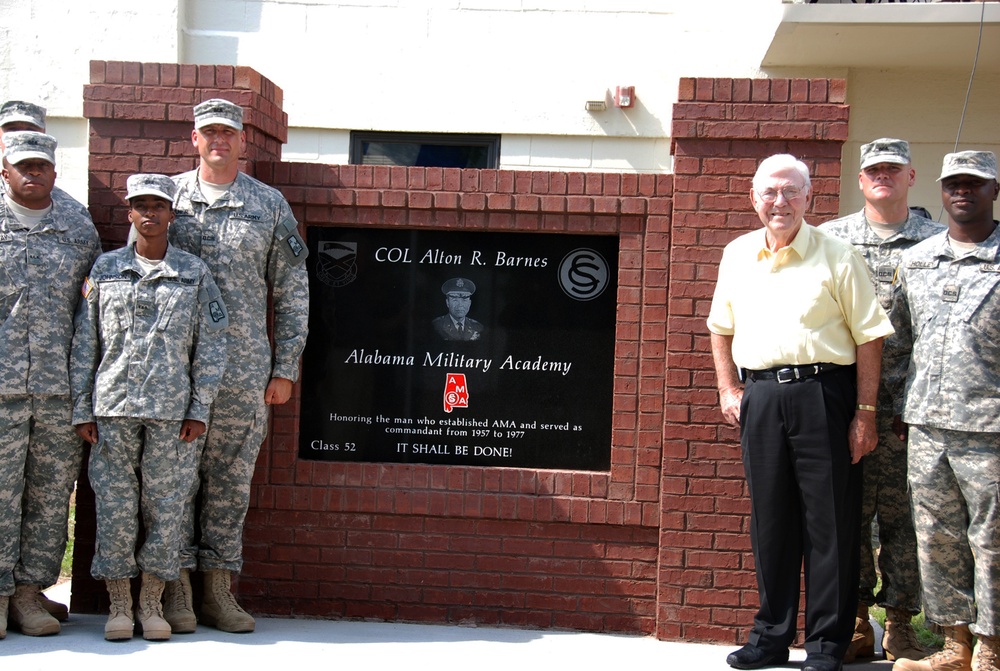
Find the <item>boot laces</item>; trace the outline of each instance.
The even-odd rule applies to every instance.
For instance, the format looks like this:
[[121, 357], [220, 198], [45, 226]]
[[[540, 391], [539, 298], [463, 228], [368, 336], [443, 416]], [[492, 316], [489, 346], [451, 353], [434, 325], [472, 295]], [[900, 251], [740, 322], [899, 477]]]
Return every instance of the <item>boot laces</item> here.
[[929, 662], [933, 665], [936, 662], [944, 660], [951, 660], [957, 657], [960, 658], [965, 656], [965, 646], [954, 637], [946, 635], [943, 649], [925, 658], [924, 662]]
[[994, 669], [998, 667], [998, 662], [1000, 658], [998, 658], [996, 646], [997, 640], [988, 641], [984, 638], [979, 641], [975, 656], [977, 663], [976, 668], [985, 669]]
[[245, 614], [246, 612], [239, 604], [231, 590], [231, 585], [229, 579], [215, 581], [212, 586], [213, 595], [218, 606], [222, 610], [230, 610]]
[[49, 614], [42, 607], [38, 600], [39, 591], [38, 586], [30, 585], [21, 590], [20, 594], [16, 594], [13, 598], [16, 602], [17, 608], [25, 615], [36, 615], [40, 613]]
[[130, 586], [129, 581], [125, 580], [121, 581], [111, 581], [109, 592], [111, 598], [110, 609], [112, 617], [119, 615], [131, 615], [128, 609], [128, 603], [130, 599]]
[[167, 603], [168, 609], [174, 612], [181, 611], [193, 611], [193, 604], [188, 598], [189, 592], [184, 587], [180, 580], [170, 582], [166, 584], [164, 599]]
[[162, 606], [158, 595], [152, 589], [143, 589], [140, 594], [140, 607], [143, 612], [148, 615], [154, 615], [162, 616]]

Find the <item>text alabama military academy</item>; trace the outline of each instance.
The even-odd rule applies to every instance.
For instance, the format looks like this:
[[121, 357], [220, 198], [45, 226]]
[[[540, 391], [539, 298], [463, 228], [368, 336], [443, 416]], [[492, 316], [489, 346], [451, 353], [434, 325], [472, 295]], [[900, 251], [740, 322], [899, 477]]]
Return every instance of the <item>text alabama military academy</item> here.
[[[456, 369], [478, 369], [485, 373], [490, 370], [494, 361], [492, 358], [482, 358], [470, 357], [452, 352], [442, 352], [435, 354], [425, 351], [421, 365], [425, 367], [446, 367]], [[545, 360], [541, 355], [533, 358], [516, 357], [509, 354], [499, 366], [500, 370], [556, 372], [567, 376], [573, 366], [573, 362]], [[344, 364], [407, 366], [416, 365], [417, 357], [412, 355], [401, 355], [383, 354], [377, 349], [371, 352], [363, 349], [353, 349], [345, 359]]]

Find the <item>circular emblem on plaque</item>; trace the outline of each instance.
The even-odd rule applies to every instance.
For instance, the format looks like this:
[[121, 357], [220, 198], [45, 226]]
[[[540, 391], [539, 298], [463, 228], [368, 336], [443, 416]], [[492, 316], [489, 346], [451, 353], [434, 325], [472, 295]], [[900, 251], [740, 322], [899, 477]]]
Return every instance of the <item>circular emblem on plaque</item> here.
[[558, 274], [560, 286], [565, 293], [572, 298], [579, 301], [588, 301], [600, 296], [609, 284], [609, 266], [601, 254], [593, 250], [585, 248], [579, 248], [568, 253], [559, 264]]
[[336, 288], [342, 287], [354, 281], [357, 276], [357, 242], [321, 242], [318, 249], [316, 274], [319, 280], [330, 286]]

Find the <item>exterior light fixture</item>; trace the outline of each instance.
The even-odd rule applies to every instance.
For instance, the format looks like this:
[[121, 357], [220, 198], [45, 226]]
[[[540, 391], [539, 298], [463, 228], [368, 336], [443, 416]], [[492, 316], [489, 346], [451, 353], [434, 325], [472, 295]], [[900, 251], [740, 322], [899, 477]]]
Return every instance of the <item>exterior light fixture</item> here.
[[617, 86], [614, 97], [614, 103], [616, 107], [623, 108], [629, 108], [633, 107], [635, 98], [634, 86]]

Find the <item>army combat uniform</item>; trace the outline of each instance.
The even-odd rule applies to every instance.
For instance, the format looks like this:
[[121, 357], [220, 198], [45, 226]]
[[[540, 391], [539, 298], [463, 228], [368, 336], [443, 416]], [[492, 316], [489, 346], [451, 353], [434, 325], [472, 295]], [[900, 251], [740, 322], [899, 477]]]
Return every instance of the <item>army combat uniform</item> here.
[[912, 349], [903, 418], [910, 425], [909, 476], [917, 535], [925, 610], [929, 619], [946, 626], [967, 625], [975, 635], [994, 637], [1000, 634], [1000, 516], [997, 487], [1000, 480], [1000, 250], [1000, 227], [968, 254], [957, 258], [946, 233], [933, 236], [902, 255], [896, 299], [900, 304], [901, 327], [912, 328]]
[[[239, 572], [242, 566], [242, 529], [249, 502], [250, 484], [260, 447], [266, 435], [268, 416], [263, 394], [272, 376], [296, 381], [308, 328], [308, 280], [304, 261], [307, 251], [296, 229], [297, 225], [286, 200], [274, 189], [240, 172], [228, 192], [211, 204], [201, 191], [197, 169], [173, 178], [179, 189], [174, 204], [176, 218], [169, 230], [171, 243], [205, 260], [230, 311], [230, 325], [227, 330], [229, 362], [213, 407], [199, 467], [201, 497], [200, 538], [196, 544], [194, 533], [194, 490], [186, 504], [186, 536], [182, 552], [182, 568]], [[267, 332], [268, 287], [273, 297], [273, 355]]]
[[[59, 204], [60, 208], [63, 212], [75, 212], [90, 219], [89, 212], [85, 206], [68, 193], [58, 187], [53, 187], [51, 197], [54, 204]], [[0, 179], [0, 198], [6, 195], [7, 187], [4, 181]]]
[[27, 229], [0, 198], [0, 595], [12, 595], [16, 583], [48, 587], [57, 581], [66, 544], [68, 505], [82, 460], [82, 442], [76, 435], [70, 422], [72, 411], [68, 368], [74, 313], [80, 298], [80, 286], [101, 250], [99, 237], [89, 216], [78, 204], [70, 208], [65, 200], [53, 198], [52, 210], [35, 228]]
[[[191, 419], [208, 424], [209, 410], [226, 367], [225, 328], [228, 324], [225, 304], [203, 261], [169, 245], [165, 257], [147, 275], [137, 261], [133, 245], [100, 256], [84, 286], [84, 297], [77, 314], [72, 353], [73, 425], [97, 421], [99, 441], [90, 450], [89, 475], [97, 500], [97, 542], [91, 574], [102, 581], [133, 577], [141, 571], [166, 580], [177, 579], [180, 567], [179, 550], [185, 496], [196, 477], [198, 444], [180, 440], [182, 420]], [[142, 549], [136, 550], [140, 497], [146, 536]]]
[[[870, 607], [876, 603], [914, 613], [920, 611], [919, 574], [916, 551], [916, 541], [907, 486], [907, 445], [897, 437], [892, 425], [894, 416], [901, 413], [904, 386], [909, 359], [909, 345], [900, 341], [898, 334], [892, 334], [883, 341], [881, 377], [877, 408], [878, 448], [864, 458], [862, 513], [860, 603]], [[944, 230], [944, 226], [914, 213], [890, 238], [882, 239], [871, 229], [863, 210], [820, 226], [823, 230], [851, 243], [863, 256], [871, 274], [879, 301], [892, 320], [893, 285], [903, 252], [928, 237]], [[877, 512], [880, 548], [879, 565], [882, 581], [881, 590], [875, 595], [877, 580], [872, 543], [871, 524]]]

